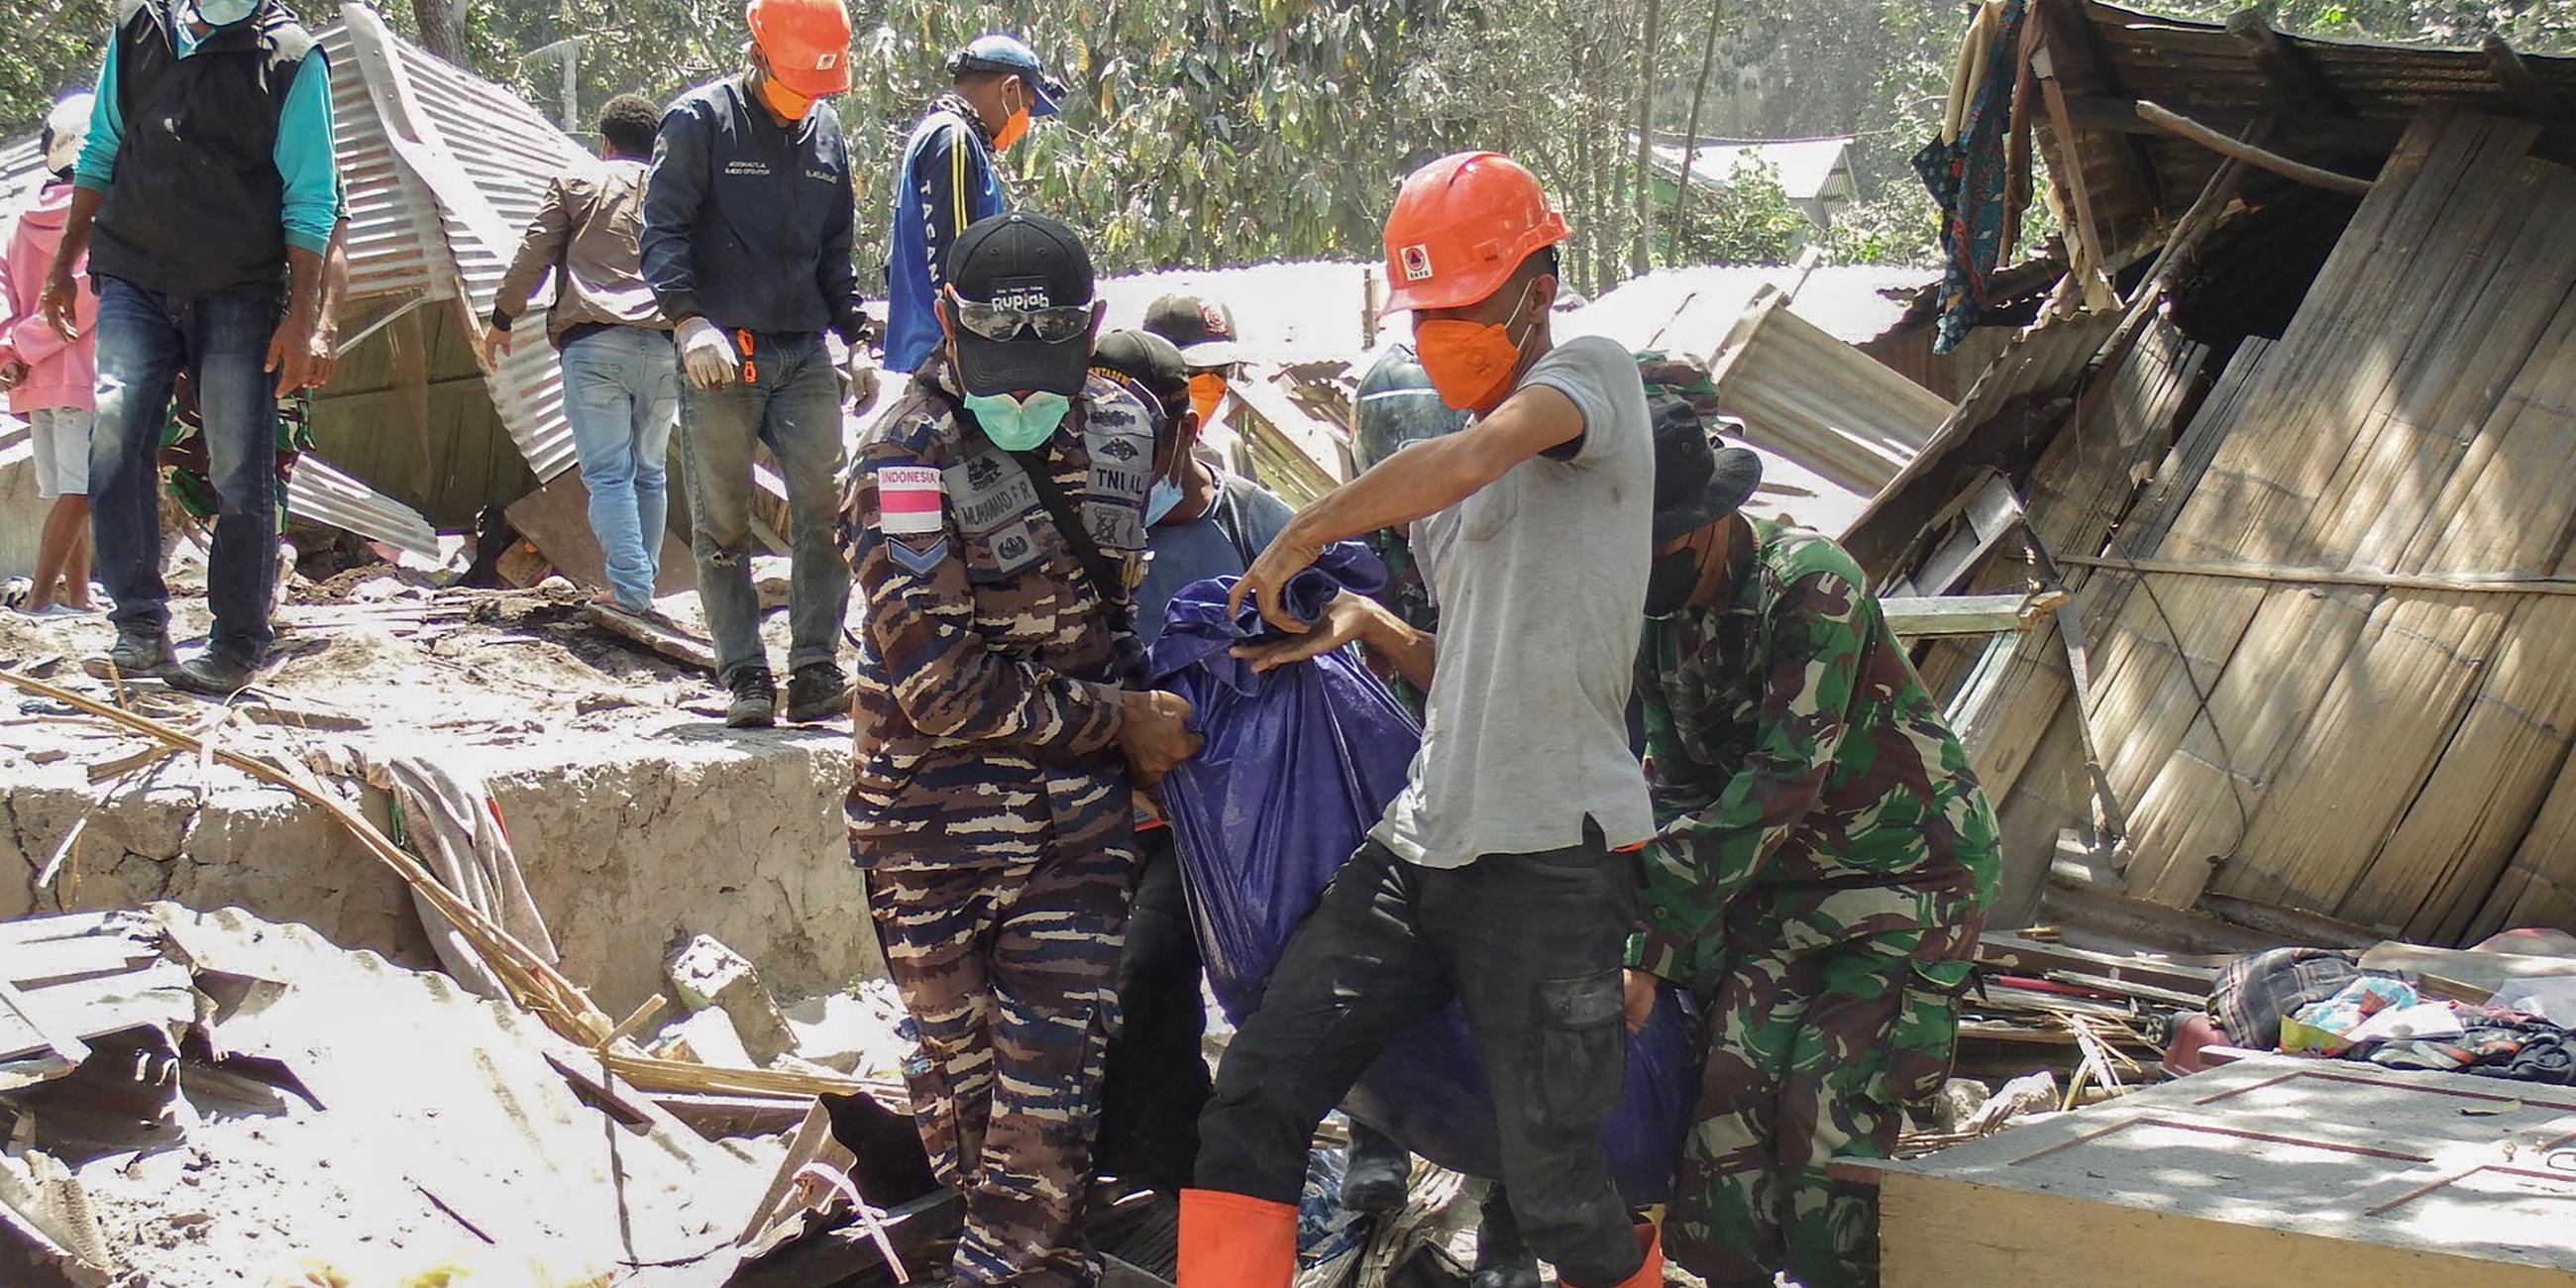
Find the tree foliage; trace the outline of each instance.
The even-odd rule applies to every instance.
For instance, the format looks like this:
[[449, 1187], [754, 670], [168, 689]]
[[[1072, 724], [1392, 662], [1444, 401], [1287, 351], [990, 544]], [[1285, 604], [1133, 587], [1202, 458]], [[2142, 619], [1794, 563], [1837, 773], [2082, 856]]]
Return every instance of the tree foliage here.
[[[1658, 261], [1765, 258], [1802, 234], [1773, 183], [1691, 188], [1683, 242], [1641, 224], [1636, 114], [1650, 98], [1654, 133], [1678, 137], [1701, 109], [1700, 134], [1746, 138], [1853, 133], [1862, 200], [1840, 213], [1827, 245], [1837, 259], [1913, 262], [1931, 253], [1934, 221], [1906, 161], [1935, 128], [1964, 14], [1957, 4], [1893, 0], [854, 0], [856, 89], [838, 101], [860, 177], [862, 265], [881, 262], [894, 170], [904, 134], [943, 83], [943, 58], [979, 32], [1005, 29], [1026, 35], [1075, 90], [1064, 119], [1037, 129], [1003, 160], [1017, 201], [1085, 228], [1104, 269], [1372, 254], [1398, 178], [1425, 160], [1460, 147], [1496, 148], [1524, 161], [1549, 186], [1576, 229], [1564, 255], [1573, 284], [1595, 294], [1624, 278], [1640, 236], [1662, 247]], [[661, 99], [742, 66], [741, 0], [405, 0], [383, 6], [394, 27], [417, 40], [422, 19], [456, 15], [457, 58], [581, 131], [606, 97], [633, 89]], [[2268, 0], [2277, 26], [2324, 35], [2471, 44], [2492, 29], [2527, 51], [2576, 50], [2576, 0]], [[92, 77], [113, 0], [31, 0], [0, 44], [0, 128], [29, 129], [54, 97]], [[2241, 0], [2161, 0], [2186, 16], [2221, 18]], [[1715, 71], [1703, 81], [1701, 43], [1714, 14], [1721, 32]], [[316, 24], [330, 20], [336, 0], [294, 0]]]

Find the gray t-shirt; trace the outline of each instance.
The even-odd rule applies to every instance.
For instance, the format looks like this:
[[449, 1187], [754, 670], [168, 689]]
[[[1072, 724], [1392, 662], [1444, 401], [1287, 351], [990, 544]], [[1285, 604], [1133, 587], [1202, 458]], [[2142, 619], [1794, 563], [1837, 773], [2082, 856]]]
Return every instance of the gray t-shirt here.
[[1626, 734], [1625, 716], [1640, 639], [1650, 547], [1653, 456], [1646, 398], [1633, 356], [1610, 339], [1590, 337], [1567, 341], [1533, 364], [1521, 386], [1544, 385], [1566, 394], [1583, 416], [1585, 432], [1571, 458], [1533, 457], [1464, 501], [1424, 522], [1420, 554], [1442, 613], [1423, 739], [1407, 784], [1371, 834], [1402, 858], [1427, 867], [1459, 867], [1485, 854], [1533, 853], [1575, 846], [1591, 817], [1614, 849], [1642, 842], [1655, 832], [1647, 786]]

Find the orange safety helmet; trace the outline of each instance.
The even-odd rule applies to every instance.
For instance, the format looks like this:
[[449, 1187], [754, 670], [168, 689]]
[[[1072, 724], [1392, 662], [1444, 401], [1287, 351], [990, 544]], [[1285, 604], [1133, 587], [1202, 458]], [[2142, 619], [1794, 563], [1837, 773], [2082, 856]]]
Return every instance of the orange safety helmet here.
[[1472, 305], [1496, 293], [1529, 254], [1568, 238], [1569, 227], [1529, 170], [1497, 152], [1454, 153], [1421, 167], [1403, 182], [1384, 228], [1384, 248], [1390, 292], [1388, 310], [1440, 309]]
[[785, 89], [808, 99], [846, 92], [853, 84], [849, 64], [852, 26], [844, 0], [749, 0], [744, 16], [753, 42], [764, 56], [770, 75]]

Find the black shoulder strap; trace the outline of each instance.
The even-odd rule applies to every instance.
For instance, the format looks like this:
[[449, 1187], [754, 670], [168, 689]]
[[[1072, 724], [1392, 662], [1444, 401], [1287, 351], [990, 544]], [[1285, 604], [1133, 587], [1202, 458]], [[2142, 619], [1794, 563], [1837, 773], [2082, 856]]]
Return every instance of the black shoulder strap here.
[[1127, 588], [1118, 565], [1109, 559], [1059, 489], [1042, 451], [1010, 452], [1025, 470], [1041, 503], [1075, 555], [1102, 606], [1103, 616], [1114, 634], [1130, 629], [1129, 615], [1132, 609], [1122, 594], [1113, 596], [1112, 589], [1122, 592]]

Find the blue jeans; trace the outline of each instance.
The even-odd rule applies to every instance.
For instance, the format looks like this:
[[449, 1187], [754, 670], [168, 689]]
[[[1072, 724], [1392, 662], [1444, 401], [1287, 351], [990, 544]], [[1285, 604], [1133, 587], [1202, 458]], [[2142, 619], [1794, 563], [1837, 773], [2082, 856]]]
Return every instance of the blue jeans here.
[[752, 380], [703, 391], [681, 377], [681, 418], [701, 601], [717, 655], [717, 679], [728, 685], [741, 668], [767, 665], [759, 630], [759, 611], [749, 563], [753, 540], [750, 512], [754, 442], [766, 443], [782, 471], [789, 504], [791, 550], [789, 671], [837, 660], [851, 574], [835, 540], [843, 446], [838, 380], [820, 334], [756, 335]]
[[214, 620], [209, 649], [254, 667], [264, 660], [273, 635], [268, 613], [277, 567], [276, 405], [272, 374], [263, 370], [269, 341], [281, 318], [277, 300], [251, 297], [188, 298], [166, 295], [102, 275], [96, 328], [97, 406], [91, 444], [90, 487], [96, 575], [116, 601], [113, 620], [121, 634], [166, 634], [168, 593], [163, 580], [156, 455], [179, 371], [187, 371], [196, 394], [218, 507], [208, 568], [209, 601]]
[[588, 520], [604, 553], [606, 578], [620, 606], [640, 611], [651, 606], [667, 519], [666, 459], [680, 382], [671, 332], [624, 326], [592, 331], [568, 342], [560, 353], [566, 412], [588, 495]]

